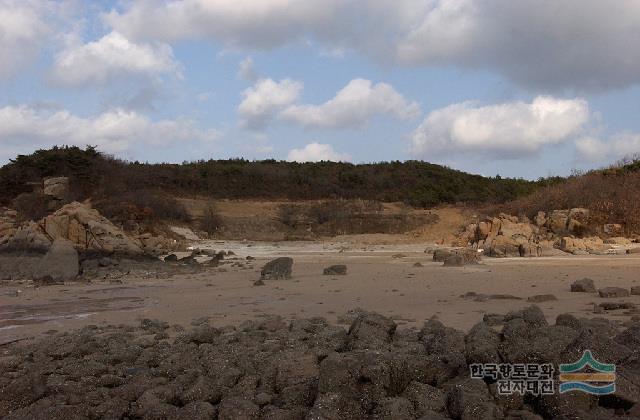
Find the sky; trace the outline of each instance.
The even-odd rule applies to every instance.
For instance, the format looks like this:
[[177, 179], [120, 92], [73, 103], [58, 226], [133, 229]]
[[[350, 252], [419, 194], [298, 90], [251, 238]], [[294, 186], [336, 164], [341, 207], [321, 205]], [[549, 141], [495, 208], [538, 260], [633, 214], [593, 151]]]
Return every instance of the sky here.
[[165, 162], [235, 158], [301, 161], [333, 160], [357, 163], [396, 160], [423, 160], [482, 175], [538, 178], [605, 166], [640, 152], [640, 1], [562, 0], [86, 0], [0, 0], [0, 165], [17, 155], [56, 145], [96, 146], [102, 151], [130, 161]]

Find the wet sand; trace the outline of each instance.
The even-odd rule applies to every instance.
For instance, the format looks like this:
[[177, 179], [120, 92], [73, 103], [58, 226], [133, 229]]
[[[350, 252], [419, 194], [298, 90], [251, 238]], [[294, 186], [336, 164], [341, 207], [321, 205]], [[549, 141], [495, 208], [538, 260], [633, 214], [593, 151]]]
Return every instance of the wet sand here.
[[[622, 322], [637, 314], [628, 310], [609, 311], [601, 315], [593, 315], [594, 304], [613, 301], [632, 302], [640, 307], [640, 295], [617, 299], [603, 299], [596, 294], [570, 293], [570, 283], [585, 277], [593, 279], [598, 288], [613, 286], [628, 288], [639, 285], [640, 256], [570, 256], [529, 259], [516, 258], [496, 259], [485, 258], [481, 265], [450, 269], [431, 261], [431, 255], [423, 253], [424, 245], [370, 245], [356, 246], [334, 242], [281, 243], [207, 242], [197, 246], [235, 251], [236, 256], [224, 265], [197, 274], [175, 276], [169, 279], [124, 279], [122, 285], [99, 281], [90, 284], [70, 283], [64, 285], [36, 288], [28, 284], [6, 284], [0, 287], [0, 344], [19, 339], [37, 337], [51, 330], [65, 331], [91, 324], [137, 324], [143, 318], [156, 318], [173, 324], [188, 325], [193, 319], [208, 317], [212, 325], [232, 325], [264, 315], [280, 315], [287, 319], [320, 316], [337, 323], [339, 316], [354, 308], [375, 311], [394, 318], [399, 325], [418, 326], [434, 315], [451, 327], [468, 330], [487, 313], [504, 313], [530, 305], [526, 298], [535, 295], [554, 294], [559, 300], [537, 303], [551, 322], [559, 313], [571, 313], [579, 317], [602, 316]], [[253, 286], [263, 264], [276, 256], [290, 256], [294, 258], [293, 279], [267, 282], [265, 286]], [[460, 296], [469, 292], [490, 295], [495, 294], [512, 295], [523, 299], [490, 299], [482, 302]], [[323, 276], [322, 269], [333, 264], [348, 264], [347, 276]], [[238, 261], [248, 267], [232, 266]], [[249, 254], [257, 259], [250, 261], [245, 259]], [[413, 267], [419, 261], [424, 267]]]

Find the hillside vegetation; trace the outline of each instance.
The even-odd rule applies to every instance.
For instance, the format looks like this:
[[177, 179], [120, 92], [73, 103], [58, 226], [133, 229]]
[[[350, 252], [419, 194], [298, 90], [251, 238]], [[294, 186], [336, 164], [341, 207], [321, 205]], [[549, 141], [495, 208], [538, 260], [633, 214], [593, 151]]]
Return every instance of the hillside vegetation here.
[[620, 224], [627, 235], [640, 233], [640, 160], [622, 161], [608, 168], [575, 174], [567, 178], [564, 182], [543, 186], [531, 194], [494, 207], [490, 212], [502, 211], [511, 214], [533, 217], [538, 211], [548, 212], [555, 209], [567, 209], [581, 207], [591, 210], [591, 223], [597, 231], [605, 224], [611, 223]]
[[297, 163], [280, 161], [214, 160], [172, 164], [149, 164], [117, 160], [100, 153], [95, 148], [59, 147], [48, 150], [39, 150], [31, 155], [21, 155], [0, 169], [0, 199], [5, 205], [21, 194], [33, 190], [28, 182], [40, 182], [44, 176], [70, 176], [73, 199], [89, 197], [105, 197], [137, 200], [144, 191], [158, 191], [175, 196], [199, 195], [216, 199], [288, 199], [295, 200], [352, 198], [390, 202], [404, 202], [419, 208], [456, 203], [503, 203], [530, 194], [542, 185], [558, 182], [557, 178], [534, 182], [525, 180], [495, 177], [491, 178], [469, 174], [438, 165], [418, 161], [357, 164], [328, 162], [312, 163]]

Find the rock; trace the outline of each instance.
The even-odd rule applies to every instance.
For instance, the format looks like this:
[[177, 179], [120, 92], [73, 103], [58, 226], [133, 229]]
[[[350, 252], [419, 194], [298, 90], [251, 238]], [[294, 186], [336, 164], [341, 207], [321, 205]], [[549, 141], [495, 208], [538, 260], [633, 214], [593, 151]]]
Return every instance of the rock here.
[[60, 238], [70, 240], [77, 249], [134, 255], [142, 254], [141, 243], [127, 236], [124, 231], [117, 227], [96, 210], [91, 208], [86, 204], [74, 202], [64, 206], [51, 215], [47, 216], [40, 222], [40, 226], [48, 236], [54, 240]]
[[604, 302], [597, 305], [600, 307], [604, 310], [614, 310], [631, 309], [635, 309], [636, 305], [630, 302]]
[[536, 303], [540, 303], [549, 301], [553, 301], [558, 300], [553, 294], [544, 294], [542, 295], [536, 295], [532, 296], [527, 299], [528, 302]]
[[547, 326], [548, 324], [545, 317], [543, 312], [538, 306], [532, 305], [522, 310], [509, 312], [505, 317], [505, 322], [507, 322], [517, 318], [521, 319], [530, 326], [537, 327]]
[[449, 250], [445, 249], [435, 249], [433, 253], [433, 261], [438, 262], [443, 262], [453, 253]]
[[263, 268], [261, 272], [261, 280], [267, 280], [291, 279], [293, 259], [289, 257], [281, 257], [273, 260], [267, 263]]
[[578, 280], [571, 284], [571, 292], [596, 293], [596, 288], [592, 279], [588, 278], [584, 278], [579, 280]]
[[426, 415], [430, 412], [444, 412], [446, 409], [446, 395], [444, 391], [430, 385], [415, 381], [412, 381], [405, 389], [402, 395], [413, 404], [417, 415], [420, 416]]
[[417, 262], [413, 264], [413, 267], [417, 268], [421, 268], [425, 266], [422, 263], [418, 262]]
[[603, 242], [606, 244], [627, 246], [632, 244], [632, 242], [630, 239], [623, 237], [612, 237], [604, 240]]
[[164, 257], [164, 261], [167, 262], [177, 262], [178, 260], [178, 258], [176, 254], [171, 254]]
[[229, 397], [222, 400], [218, 408], [219, 409], [218, 420], [246, 420], [259, 419], [260, 408], [251, 401], [235, 397]]
[[631, 295], [628, 289], [617, 287], [606, 287], [598, 290], [599, 296], [602, 298], [614, 298], [627, 297]]
[[405, 398], [399, 397], [394, 398], [384, 398], [379, 402], [374, 411], [374, 418], [387, 419], [411, 419], [415, 418], [414, 407], [412, 403]]
[[466, 264], [465, 263], [463, 256], [455, 254], [451, 255], [445, 259], [444, 264], [445, 267], [462, 267]]
[[358, 349], [377, 348], [391, 341], [391, 338], [396, 329], [397, 325], [391, 319], [376, 313], [368, 312], [361, 312], [350, 326], [348, 334], [348, 344], [351, 349]]
[[265, 286], [265, 284], [263, 280], [261, 279], [259, 279], [252, 284], [255, 286]]
[[640, 295], [640, 286], [633, 286], [632, 288], [631, 286], [630, 294], [633, 295]]
[[488, 313], [489, 314], [484, 314], [483, 318], [483, 322], [490, 326], [496, 326], [504, 324], [504, 318], [505, 316], [500, 314]]
[[62, 200], [66, 197], [68, 193], [69, 183], [69, 179], [66, 177], [54, 177], [45, 179], [43, 183], [44, 187], [43, 191], [44, 195], [49, 196], [53, 198], [58, 200]]
[[338, 265], [333, 265], [324, 269], [323, 271], [323, 275], [346, 275], [347, 273], [347, 266], [342, 264]]
[[570, 314], [567, 313], [563, 314], [559, 314], [556, 319], [556, 326], [564, 326], [572, 329], [578, 331], [582, 328], [582, 325], [578, 319], [574, 316]]
[[467, 364], [482, 363], [500, 363], [500, 357], [498, 353], [498, 346], [500, 342], [500, 338], [498, 333], [485, 323], [482, 322], [475, 325], [469, 332], [465, 338], [466, 359]]
[[555, 210], [550, 213], [547, 223], [548, 227], [553, 233], [557, 234], [561, 234], [566, 232], [569, 215], [569, 210]]
[[361, 405], [355, 400], [347, 398], [344, 394], [333, 392], [321, 394], [317, 397], [312, 408], [306, 417], [306, 420], [356, 420], [366, 418], [366, 414]]
[[71, 242], [63, 239], [58, 239], [54, 241], [46, 255], [42, 258], [34, 272], [34, 280], [42, 280], [60, 282], [75, 279], [79, 273], [79, 263], [78, 254]]
[[534, 221], [537, 226], [540, 227], [544, 226], [547, 222], [546, 212], [541, 211], [540, 210], [534, 218]]

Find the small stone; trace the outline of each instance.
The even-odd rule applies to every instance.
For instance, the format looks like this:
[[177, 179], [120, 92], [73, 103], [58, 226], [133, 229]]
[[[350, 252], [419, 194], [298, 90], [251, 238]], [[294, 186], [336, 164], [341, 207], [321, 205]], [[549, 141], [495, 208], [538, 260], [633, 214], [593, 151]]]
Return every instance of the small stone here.
[[626, 297], [630, 296], [629, 290], [624, 288], [616, 287], [606, 287], [598, 291], [601, 298], [617, 298]]
[[588, 278], [584, 278], [576, 281], [571, 285], [571, 292], [595, 293], [596, 289], [593, 280]]
[[553, 294], [545, 294], [541, 295], [536, 295], [532, 296], [527, 299], [528, 302], [539, 303], [558, 300]]
[[347, 273], [347, 266], [342, 264], [338, 265], [333, 265], [324, 269], [323, 271], [323, 275], [346, 275]]

